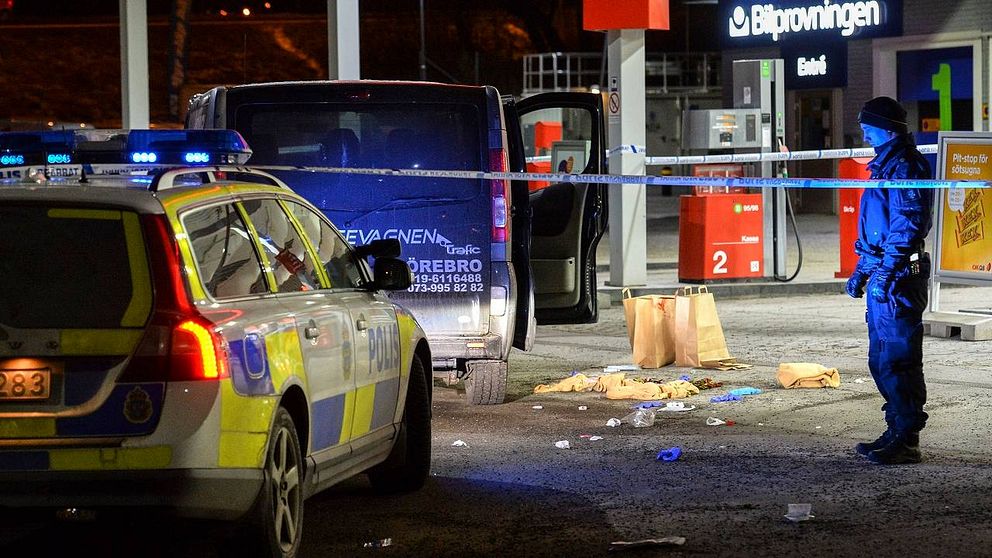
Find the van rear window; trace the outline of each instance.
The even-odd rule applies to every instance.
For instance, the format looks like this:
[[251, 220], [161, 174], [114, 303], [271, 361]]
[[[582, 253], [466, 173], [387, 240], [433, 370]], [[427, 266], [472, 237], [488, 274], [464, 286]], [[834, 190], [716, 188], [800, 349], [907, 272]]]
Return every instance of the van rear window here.
[[289, 104], [252, 104], [239, 107], [235, 117], [235, 127], [247, 140], [253, 151], [250, 163], [257, 164], [318, 166], [360, 168], [409, 168], [456, 170], [480, 170], [482, 164], [480, 146], [483, 132], [477, 107], [469, 104], [434, 103], [369, 103], [355, 104], [333, 103], [293, 103]]
[[137, 214], [128, 211], [82, 208], [58, 208], [31, 206], [0, 206], [0, 301], [0, 324], [16, 328], [113, 328], [142, 326], [146, 320], [151, 307], [151, 290], [146, 256]]

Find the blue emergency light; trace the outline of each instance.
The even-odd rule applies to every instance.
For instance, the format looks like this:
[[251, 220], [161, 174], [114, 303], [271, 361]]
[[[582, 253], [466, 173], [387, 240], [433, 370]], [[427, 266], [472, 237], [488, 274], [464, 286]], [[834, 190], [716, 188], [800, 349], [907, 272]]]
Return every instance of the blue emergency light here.
[[188, 165], [211, 164], [244, 164], [251, 155], [251, 151], [244, 139], [236, 131], [230, 130], [131, 130], [127, 137], [127, 149], [131, 156], [132, 162]]
[[52, 157], [63, 156], [68, 157], [67, 153], [72, 152], [73, 140], [73, 133], [65, 131], [43, 131], [39, 132], [8, 132], [0, 133], [0, 166], [19, 166], [37, 164], [50, 164]]
[[212, 164], [244, 164], [252, 153], [244, 139], [234, 130], [73, 130], [69, 131], [8, 132], [0, 133], [0, 166], [80, 164], [129, 164], [182, 166]]

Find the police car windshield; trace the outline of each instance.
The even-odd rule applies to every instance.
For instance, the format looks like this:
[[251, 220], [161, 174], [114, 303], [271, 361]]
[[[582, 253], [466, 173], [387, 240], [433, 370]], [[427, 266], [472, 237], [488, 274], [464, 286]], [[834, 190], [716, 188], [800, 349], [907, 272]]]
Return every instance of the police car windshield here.
[[94, 207], [19, 205], [15, 203], [0, 208], [0, 291], [18, 296], [0, 296], [0, 324], [16, 328], [113, 328], [143, 323], [149, 307], [150, 289], [141, 232], [136, 215], [119, 209]]

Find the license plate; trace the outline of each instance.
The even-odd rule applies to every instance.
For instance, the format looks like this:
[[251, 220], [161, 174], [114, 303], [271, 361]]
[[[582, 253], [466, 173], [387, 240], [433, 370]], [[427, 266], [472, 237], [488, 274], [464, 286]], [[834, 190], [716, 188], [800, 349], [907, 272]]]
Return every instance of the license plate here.
[[21, 400], [38, 400], [49, 399], [51, 392], [51, 369], [45, 368], [43, 369], [9, 370], [0, 370], [0, 401]]

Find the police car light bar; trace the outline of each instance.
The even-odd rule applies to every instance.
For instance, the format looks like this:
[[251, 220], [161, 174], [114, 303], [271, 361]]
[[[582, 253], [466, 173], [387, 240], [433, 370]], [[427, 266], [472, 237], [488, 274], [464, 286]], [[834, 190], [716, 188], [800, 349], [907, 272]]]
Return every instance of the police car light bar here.
[[88, 164], [127, 164], [184, 166], [201, 165], [244, 164], [252, 153], [246, 141], [234, 130], [73, 130], [66, 131], [10, 132], [0, 133], [0, 166], [4, 167], [33, 165]]
[[71, 155], [73, 143], [73, 132], [65, 131], [45, 131], [41, 132], [8, 132], [0, 133], [0, 166], [20, 166], [36, 164], [51, 164], [57, 161], [67, 163], [71, 162]]

